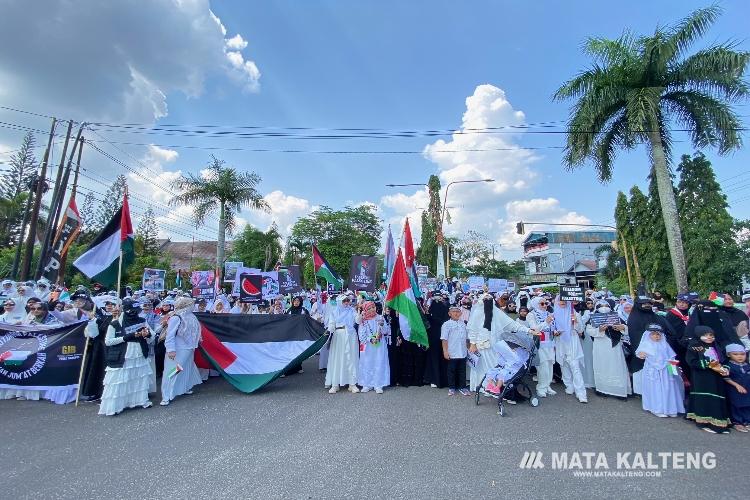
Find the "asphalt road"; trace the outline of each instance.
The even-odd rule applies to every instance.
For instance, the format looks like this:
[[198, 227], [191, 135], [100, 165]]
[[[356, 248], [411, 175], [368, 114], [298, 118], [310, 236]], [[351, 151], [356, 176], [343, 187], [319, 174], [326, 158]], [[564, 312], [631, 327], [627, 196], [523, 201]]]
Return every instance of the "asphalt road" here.
[[[448, 396], [445, 390], [426, 388], [388, 388], [384, 394], [327, 394], [315, 358], [304, 363], [305, 373], [276, 381], [267, 389], [249, 396], [238, 392], [220, 378], [214, 378], [168, 407], [129, 410], [116, 417], [98, 417], [96, 404], [58, 406], [47, 402], [0, 401], [3, 470], [0, 489], [2, 498], [396, 498], [484, 498], [522, 496], [532, 498], [669, 498], [747, 498], [748, 434], [709, 435], [682, 419], [659, 419], [641, 411], [639, 399], [626, 402], [590, 396], [586, 406], [556, 386], [559, 395], [545, 398], [537, 409], [526, 404], [508, 407], [508, 416], [498, 417], [494, 404], [486, 398], [478, 408], [470, 397]], [[631, 466], [637, 452], [673, 452], [712, 452], [716, 458], [715, 467], [689, 470], [661, 469], [647, 472], [661, 477], [645, 477], [646, 471], [633, 471], [636, 477], [620, 477], [628, 472], [617, 468], [617, 452], [632, 452], [628, 462]], [[576, 477], [573, 470], [553, 469], [552, 453], [567, 452], [572, 464], [574, 452], [602, 452], [610, 469], [597, 469], [601, 477]], [[525, 451], [543, 452], [536, 469], [519, 468]]]

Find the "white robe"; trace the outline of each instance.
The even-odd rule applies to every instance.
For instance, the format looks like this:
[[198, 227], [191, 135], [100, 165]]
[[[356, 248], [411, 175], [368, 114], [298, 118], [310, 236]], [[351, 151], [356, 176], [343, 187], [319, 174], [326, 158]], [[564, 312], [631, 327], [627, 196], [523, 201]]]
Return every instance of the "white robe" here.
[[654, 414], [659, 414], [675, 416], [679, 413], [685, 413], [684, 402], [684, 385], [679, 375], [673, 375], [668, 372], [667, 366], [670, 360], [675, 358], [675, 354], [662, 335], [661, 342], [655, 342], [650, 339], [649, 332], [645, 332], [640, 344], [634, 354], [645, 353], [644, 367], [641, 371], [642, 393], [642, 408]]
[[594, 337], [593, 344], [593, 360], [594, 386], [596, 391], [602, 393], [619, 397], [625, 397], [632, 394], [629, 372], [622, 348], [622, 340], [612, 347], [611, 339], [596, 327], [589, 324], [586, 328], [586, 337]]
[[[379, 314], [372, 319], [363, 321], [359, 320], [358, 335], [361, 349], [358, 370], [358, 384], [364, 387], [381, 388], [390, 385], [390, 370], [387, 345], [387, 339], [390, 334], [390, 327]], [[371, 341], [378, 333], [382, 336], [376, 344]]]
[[358, 357], [359, 347], [357, 334], [354, 326], [355, 314], [354, 309], [348, 306], [339, 305], [331, 315], [328, 328], [332, 335], [325, 379], [325, 386], [356, 385], [358, 376]]
[[476, 345], [480, 357], [476, 366], [472, 366], [470, 370], [469, 383], [470, 390], [474, 391], [481, 382], [488, 370], [496, 366], [497, 356], [492, 346], [499, 342], [504, 331], [528, 333], [529, 328], [513, 320], [493, 304], [493, 312], [490, 331], [484, 328], [485, 315], [483, 301], [478, 301], [472, 308], [467, 328], [470, 343]]

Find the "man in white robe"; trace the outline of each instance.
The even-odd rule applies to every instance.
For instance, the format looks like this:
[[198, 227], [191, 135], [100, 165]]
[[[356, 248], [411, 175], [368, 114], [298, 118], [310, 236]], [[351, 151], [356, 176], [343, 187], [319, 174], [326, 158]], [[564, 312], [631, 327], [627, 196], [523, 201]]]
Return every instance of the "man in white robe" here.
[[563, 301], [558, 297], [555, 302], [554, 309], [555, 349], [556, 362], [561, 366], [562, 376], [566, 394], [575, 394], [580, 403], [587, 403], [587, 395], [582, 371], [584, 360], [584, 355], [580, 335], [583, 330], [582, 322], [578, 313], [574, 311], [571, 303]]
[[329, 393], [334, 394], [339, 391], [340, 386], [349, 385], [349, 392], [358, 393], [359, 389], [357, 388], [359, 343], [355, 326], [355, 312], [351, 305], [351, 300], [350, 296], [344, 296], [329, 319], [328, 328], [331, 333], [330, 349], [325, 380], [325, 386], [330, 388]]
[[529, 328], [511, 319], [496, 306], [491, 295], [486, 294], [472, 308], [468, 324], [469, 352], [479, 356], [476, 366], [472, 366], [470, 372], [470, 390], [474, 391], [481, 382], [487, 371], [495, 367], [497, 360], [497, 356], [493, 350], [492, 346], [499, 342], [504, 331], [530, 333]]

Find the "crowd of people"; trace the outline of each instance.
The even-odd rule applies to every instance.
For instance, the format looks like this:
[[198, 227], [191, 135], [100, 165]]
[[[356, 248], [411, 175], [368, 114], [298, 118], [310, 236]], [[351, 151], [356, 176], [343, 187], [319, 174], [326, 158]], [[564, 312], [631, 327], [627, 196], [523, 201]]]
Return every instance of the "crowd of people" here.
[[[525, 366], [533, 379], [535, 396], [543, 399], [559, 394], [552, 386], [561, 381], [565, 393], [586, 404], [592, 394], [624, 400], [639, 396], [643, 409], [659, 417], [685, 417], [707, 432], [750, 431], [750, 367], [748, 363], [750, 295], [742, 296], [743, 304], [736, 304], [732, 293], [713, 293], [704, 299], [696, 293], [679, 294], [672, 308], [658, 292], [635, 298], [625, 295], [616, 297], [606, 289], [589, 289], [580, 303], [532, 287], [516, 292], [489, 293], [487, 289], [470, 291], [449, 281], [417, 299], [429, 346], [411, 341], [411, 327], [397, 312], [387, 307], [384, 288], [373, 293], [312, 291], [247, 305], [222, 292], [212, 300], [195, 299], [182, 292], [127, 291], [123, 300], [113, 292], [80, 288], [72, 294], [45, 281], [19, 283], [2, 281], [0, 324], [52, 326], [84, 321], [89, 353], [80, 388], [80, 400], [99, 403], [100, 415], [115, 415], [127, 408], [149, 407], [160, 377], [161, 405], [166, 405], [205, 380], [212, 371], [196, 367], [193, 355], [200, 342], [200, 324], [193, 312], [220, 314], [304, 314], [321, 323], [330, 337], [319, 354], [319, 369], [325, 373], [325, 388], [333, 395], [345, 387], [352, 393], [383, 392], [388, 387], [428, 386], [448, 389], [448, 396], [480, 394], [486, 397], [504, 397], [511, 405], [523, 395], [502, 390]], [[0, 388], [0, 399], [21, 398], [70, 402], [76, 393]], [[298, 365], [288, 373], [302, 372]]]

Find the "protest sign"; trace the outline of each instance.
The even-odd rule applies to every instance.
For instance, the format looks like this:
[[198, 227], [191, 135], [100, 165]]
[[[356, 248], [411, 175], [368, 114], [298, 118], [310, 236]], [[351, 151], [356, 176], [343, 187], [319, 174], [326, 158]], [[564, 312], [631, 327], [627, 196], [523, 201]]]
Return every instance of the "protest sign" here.
[[224, 267], [224, 282], [234, 282], [238, 273], [238, 269], [244, 266], [243, 262], [225, 262]]
[[259, 303], [262, 297], [262, 293], [263, 277], [259, 274], [252, 274], [244, 273], [239, 275], [240, 285], [240, 302], [245, 303]]
[[276, 271], [271, 271], [267, 272], [261, 272], [262, 280], [262, 298], [268, 300], [272, 300], [280, 295], [279, 286], [279, 273]]
[[213, 300], [215, 296], [215, 271], [211, 270], [205, 271], [193, 271], [191, 274], [192, 296], [197, 299]]
[[376, 271], [377, 261], [375, 256], [370, 256], [354, 255], [351, 260], [349, 289], [358, 291], [362, 290], [371, 292], [375, 292]]
[[165, 284], [166, 270], [162, 270], [145, 268], [142, 277], [142, 289], [149, 291], [161, 291], [165, 290]]
[[474, 291], [482, 291], [486, 280], [481, 276], [470, 276], [468, 279], [469, 290]]
[[560, 300], [567, 301], [583, 301], [585, 297], [584, 292], [582, 287], [578, 285], [559, 285], [560, 295]]
[[301, 273], [299, 265], [290, 265], [288, 266], [279, 268], [278, 272], [279, 282], [279, 292], [283, 295], [291, 293], [300, 293], [303, 289], [301, 285]]
[[620, 319], [617, 313], [593, 313], [590, 318], [590, 324], [597, 328], [603, 325], [615, 325], [620, 324]]

